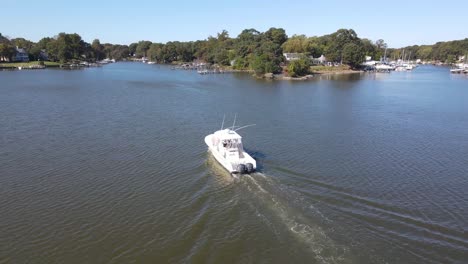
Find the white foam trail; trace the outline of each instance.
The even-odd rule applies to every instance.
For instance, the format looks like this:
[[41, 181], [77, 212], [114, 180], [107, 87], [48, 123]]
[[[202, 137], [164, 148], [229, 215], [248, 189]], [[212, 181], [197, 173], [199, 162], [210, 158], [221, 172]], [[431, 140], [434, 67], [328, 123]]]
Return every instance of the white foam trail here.
[[264, 178], [264, 179], [268, 179], [266, 175], [260, 172], [256, 172], [255, 175], [258, 175]]
[[269, 193], [266, 190], [261, 187], [258, 183], [252, 176], [247, 174], [248, 175], [244, 175], [244, 177], [248, 178], [255, 184], [258, 189], [264, 193]]
[[[341, 262], [345, 259], [343, 255], [348, 250], [345, 248], [340, 248], [328, 237], [323, 229], [319, 226], [312, 227], [304, 222], [307, 220], [295, 210], [286, 206], [277, 195], [272, 194], [262, 187], [262, 182], [256, 180], [254, 176], [258, 174], [254, 175], [245, 175], [247, 185], [247, 189], [251, 192], [258, 194], [258, 197], [266, 206], [280, 221], [291, 233], [296, 239], [307, 246], [312, 252], [319, 263], [332, 263]], [[266, 182], [274, 188], [274, 182], [268, 179], [267, 175], [258, 175], [268, 180]], [[254, 184], [248, 184], [249, 182]], [[328, 252], [325, 254], [322, 252]]]

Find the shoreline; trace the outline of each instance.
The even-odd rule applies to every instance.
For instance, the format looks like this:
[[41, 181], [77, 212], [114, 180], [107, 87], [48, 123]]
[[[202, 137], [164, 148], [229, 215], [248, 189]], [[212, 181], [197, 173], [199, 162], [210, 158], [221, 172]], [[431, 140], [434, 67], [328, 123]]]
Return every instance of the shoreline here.
[[338, 74], [336, 75], [347, 74], [362, 73], [365, 71], [361, 70], [341, 70], [337, 71], [318, 71], [312, 72], [312, 74], [323, 75], [331, 75]]
[[365, 71], [359, 70], [354, 70], [346, 69], [348, 70], [327, 71], [314, 71], [307, 75], [298, 77], [294, 77], [286, 76], [285, 73], [277, 74], [265, 74], [261, 77], [257, 77], [257, 78], [274, 80], [285, 81], [304, 81], [312, 79], [316, 77], [322, 76], [335, 75], [342, 75], [351, 74], [362, 73]]
[[30, 61], [28, 62], [6, 62], [0, 63], [0, 69], [5, 70], [12, 70], [31, 69], [38, 69], [53, 68], [60, 67], [61, 64], [56, 62], [44, 61]]

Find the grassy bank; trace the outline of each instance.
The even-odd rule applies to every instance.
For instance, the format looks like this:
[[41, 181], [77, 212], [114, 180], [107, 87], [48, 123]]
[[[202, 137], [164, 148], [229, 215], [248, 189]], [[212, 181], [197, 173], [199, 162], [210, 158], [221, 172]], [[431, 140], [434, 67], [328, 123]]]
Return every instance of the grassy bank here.
[[310, 72], [313, 73], [317, 74], [324, 73], [335, 73], [346, 72], [351, 71], [351, 68], [347, 65], [342, 65], [338, 66], [311, 66], [310, 68]]
[[[0, 68], [15, 68], [22, 67], [27, 68], [31, 66], [39, 65], [39, 61], [34, 61], [30, 62], [12, 62], [0, 63]], [[47, 67], [59, 67], [60, 65], [61, 64], [57, 62], [53, 62], [45, 61], [44, 64]]]
[[338, 66], [311, 66], [310, 69], [311, 74], [344, 74], [357, 73], [361, 72], [360, 70], [356, 70], [347, 65], [342, 65]]

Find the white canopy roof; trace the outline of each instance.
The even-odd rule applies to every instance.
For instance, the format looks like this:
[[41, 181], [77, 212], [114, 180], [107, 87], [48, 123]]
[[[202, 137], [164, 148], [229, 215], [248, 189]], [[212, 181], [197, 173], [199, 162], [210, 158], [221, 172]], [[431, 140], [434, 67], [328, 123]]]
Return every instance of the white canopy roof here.
[[222, 140], [229, 139], [241, 139], [242, 137], [234, 131], [230, 129], [223, 129], [225, 130], [220, 130], [215, 132], [214, 135], [220, 139]]

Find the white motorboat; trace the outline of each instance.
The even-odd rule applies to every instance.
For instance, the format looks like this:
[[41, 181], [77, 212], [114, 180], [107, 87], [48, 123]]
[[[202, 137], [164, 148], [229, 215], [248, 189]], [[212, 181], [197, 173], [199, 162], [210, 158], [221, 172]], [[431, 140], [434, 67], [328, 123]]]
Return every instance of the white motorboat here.
[[386, 72], [395, 70], [395, 67], [392, 66], [387, 64], [377, 64], [375, 67], [377, 71], [386, 71]]
[[463, 73], [464, 70], [461, 68], [453, 68], [455, 69], [450, 69], [450, 73]]
[[209, 149], [217, 161], [227, 170], [231, 173], [238, 174], [248, 174], [254, 172], [256, 169], [256, 161], [248, 153], [244, 151], [242, 143], [242, 138], [236, 131], [252, 125], [237, 128], [237, 130], [234, 125], [231, 128], [221, 129], [205, 137], [205, 143], [208, 145]]

